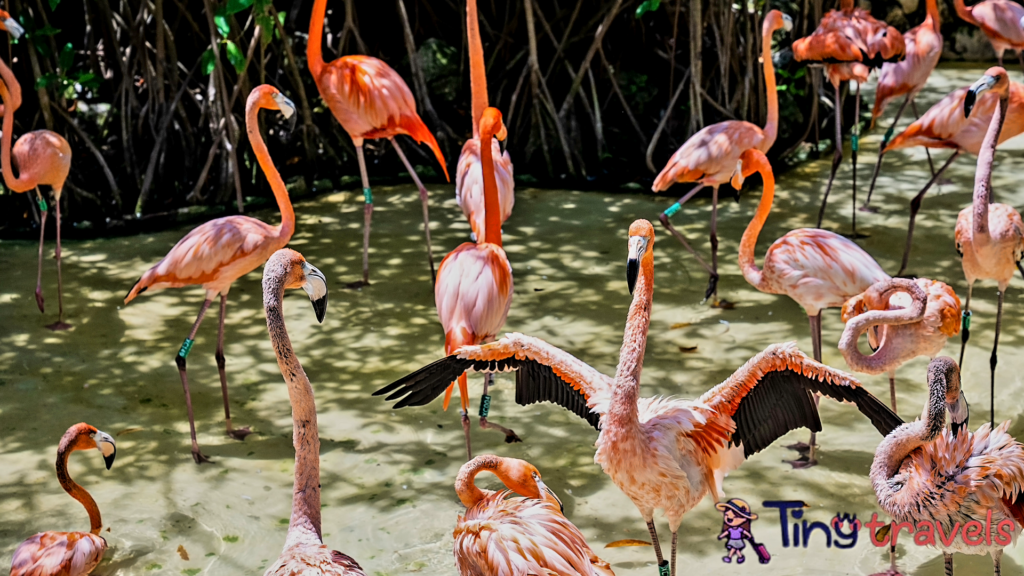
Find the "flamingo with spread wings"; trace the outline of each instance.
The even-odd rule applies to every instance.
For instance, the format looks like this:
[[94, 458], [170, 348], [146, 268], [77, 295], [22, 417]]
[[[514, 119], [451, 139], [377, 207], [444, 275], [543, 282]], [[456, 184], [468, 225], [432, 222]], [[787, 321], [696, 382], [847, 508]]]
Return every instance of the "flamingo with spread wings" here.
[[639, 219], [630, 226], [626, 275], [632, 296], [615, 378], [601, 373], [571, 355], [539, 339], [515, 333], [483, 346], [463, 346], [447, 356], [373, 393], [399, 400], [394, 408], [425, 405], [443, 393], [453, 379], [470, 370], [492, 373], [516, 371], [516, 402], [523, 406], [543, 401], [554, 402], [580, 416], [599, 430], [595, 460], [638, 508], [651, 533], [659, 566], [665, 564], [654, 523], [655, 509], [664, 510], [672, 534], [671, 571], [676, 574], [677, 531], [684, 515], [705, 497], [720, 498], [723, 475], [784, 434], [801, 426], [820, 431], [821, 425], [812, 395], [816, 392], [856, 405], [884, 435], [900, 423], [891, 410], [847, 375], [807, 358], [793, 343], [771, 346], [738, 369], [731, 377], [696, 400], [663, 397], [639, 398], [639, 385], [653, 299], [654, 230], [649, 221]]

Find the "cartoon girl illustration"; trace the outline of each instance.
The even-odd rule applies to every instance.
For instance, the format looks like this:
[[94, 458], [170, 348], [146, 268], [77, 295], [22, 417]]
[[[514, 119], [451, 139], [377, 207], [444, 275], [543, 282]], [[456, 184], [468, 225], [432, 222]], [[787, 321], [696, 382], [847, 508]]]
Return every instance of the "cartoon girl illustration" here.
[[757, 519], [758, 515], [751, 512], [750, 506], [742, 499], [734, 498], [726, 502], [716, 504], [716, 509], [723, 513], [723, 532], [718, 536], [718, 540], [727, 539], [725, 546], [728, 554], [721, 559], [726, 563], [732, 563], [734, 556], [737, 564], [741, 564], [746, 560], [742, 550], [746, 547], [745, 540], [754, 541], [751, 531], [751, 521]]

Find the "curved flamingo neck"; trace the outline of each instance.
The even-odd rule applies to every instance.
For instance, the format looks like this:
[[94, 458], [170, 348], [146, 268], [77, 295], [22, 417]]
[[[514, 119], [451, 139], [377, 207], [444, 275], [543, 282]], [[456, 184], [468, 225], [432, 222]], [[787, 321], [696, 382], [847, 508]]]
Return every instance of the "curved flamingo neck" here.
[[101, 514], [95, 501], [86, 490], [71, 479], [67, 467], [70, 454], [79, 449], [74, 446], [80, 435], [89, 433], [84, 429], [76, 426], [65, 433], [59, 444], [56, 463], [56, 473], [61, 487], [73, 498], [84, 506], [89, 516], [90, 522], [90, 532], [98, 535], [102, 527]]
[[263, 283], [263, 299], [266, 312], [268, 329], [279, 367], [287, 385], [292, 410], [293, 426], [293, 444], [295, 451], [295, 465], [292, 510], [286, 547], [301, 542], [308, 542], [315, 538], [315, 542], [322, 543], [319, 455], [320, 445], [315, 404], [312, 387], [300, 363], [294, 353], [283, 318], [282, 303], [290, 263], [287, 259], [272, 259], [266, 265]]
[[852, 11], [855, 7], [855, 0], [841, 0], [840, 5], [840, 10], [846, 12]]
[[[872, 478], [890, 479], [897, 474], [905, 458], [916, 449], [933, 441], [942, 431], [945, 425], [946, 413], [945, 399], [947, 388], [947, 378], [943, 373], [929, 370], [929, 399], [922, 412], [922, 417], [915, 422], [904, 424], [889, 434], [880, 444], [876, 450], [876, 460], [872, 466], [871, 474]], [[879, 488], [878, 482], [875, 482], [876, 492]]]
[[484, 110], [489, 106], [486, 75], [486, 70], [479, 27], [479, 23], [476, 0], [467, 0], [466, 8], [467, 20], [467, 33], [469, 49], [469, 57], [472, 103], [473, 137], [482, 140], [480, 136], [480, 120]]
[[319, 84], [320, 75], [325, 65], [322, 53], [322, 38], [326, 13], [327, 0], [315, 0], [312, 11], [307, 42], [307, 65], [316, 83]]
[[930, 23], [931, 27], [935, 33], [940, 33], [941, 17], [937, 4], [937, 0], [926, 0], [926, 23]]
[[975, 244], [986, 244], [990, 238], [988, 216], [991, 197], [991, 174], [995, 151], [1000, 133], [1006, 117], [1008, 107], [1009, 91], [1008, 89], [999, 96], [997, 113], [993, 115], [978, 155], [977, 167], [973, 197], [973, 240]]
[[760, 148], [762, 152], [767, 152], [772, 146], [777, 138], [779, 118], [778, 98], [776, 82], [771, 50], [773, 30], [766, 25], [763, 30], [762, 45], [763, 73], [766, 85], [767, 107], [767, 117], [764, 129], [765, 139]]
[[488, 125], [481, 127], [480, 142], [480, 153], [484, 192], [485, 230], [483, 241], [501, 247], [502, 243], [500, 202], [496, 180], [492, 150], [493, 126], [490, 122]]
[[615, 386], [604, 427], [609, 429], [618, 428], [634, 428], [639, 426], [638, 415], [639, 386], [649, 327], [653, 296], [654, 273], [653, 258], [653, 238], [641, 260], [639, 272], [627, 318], [615, 379]]
[[16, 192], [25, 192], [34, 188], [37, 184], [32, 181], [23, 173], [20, 178], [14, 175], [11, 158], [13, 132], [14, 112], [21, 106], [21, 90], [20, 86], [12, 71], [0, 60], [0, 77], [4, 81], [0, 88], [0, 98], [3, 102], [5, 112], [2, 125], [3, 134], [0, 143], [0, 166], [6, 186]]
[[[877, 374], [895, 368], [901, 359], [904, 340], [889, 333], [875, 353], [869, 356], [862, 354], [858, 347], [859, 338], [872, 326], [887, 325], [903, 325], [921, 321], [925, 314], [927, 295], [912, 281], [903, 282], [899, 279], [890, 279], [883, 286], [878, 301], [887, 303], [891, 295], [899, 291], [906, 292], [912, 296], [912, 303], [909, 308], [893, 310], [870, 310], [851, 319], [847, 324], [839, 343], [839, 347], [848, 363], [853, 370], [870, 374]], [[913, 285], [912, 289], [906, 282]]]
[[282, 215], [282, 220], [278, 230], [278, 237], [284, 240], [283, 246], [291, 237], [295, 228], [295, 213], [287, 190], [283, 181], [270, 156], [265, 143], [259, 130], [258, 113], [263, 107], [256, 101], [247, 104], [246, 117], [246, 127], [248, 136], [256, 158], [270, 185]]
[[763, 192], [754, 216], [742, 236], [739, 251], [739, 264], [744, 278], [756, 288], [763, 291], [764, 276], [762, 270], [756, 265], [755, 252], [757, 240], [770, 212], [773, 203], [775, 183], [772, 169], [764, 154], [756, 150], [745, 155], [743, 171], [745, 175], [755, 171], [761, 174], [763, 182]]
[[483, 455], [465, 464], [460, 470], [456, 479], [455, 486], [456, 492], [460, 500], [467, 508], [471, 508], [495, 492], [481, 489], [475, 485], [475, 477], [482, 472], [490, 472], [496, 475], [507, 487], [507, 479], [504, 473], [502, 459], [492, 455]]
[[973, 7], [969, 7], [965, 5], [964, 0], [954, 0], [954, 7], [957, 14], [963, 20], [974, 25], [979, 25], [978, 21], [973, 16]]

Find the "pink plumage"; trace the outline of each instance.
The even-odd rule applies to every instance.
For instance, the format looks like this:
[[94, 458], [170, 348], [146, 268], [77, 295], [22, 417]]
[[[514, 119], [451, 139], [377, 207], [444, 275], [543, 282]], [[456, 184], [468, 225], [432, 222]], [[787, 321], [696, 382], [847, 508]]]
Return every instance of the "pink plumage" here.
[[[485, 219], [483, 175], [480, 163], [479, 138], [471, 138], [465, 142], [458, 161], [455, 185], [456, 201], [469, 221], [472, 230], [477, 238], [484, 238], [486, 225]], [[501, 223], [505, 222], [511, 214], [515, 203], [513, 169], [511, 158], [506, 150], [503, 154], [497, 141], [492, 139], [492, 154], [501, 212]]]

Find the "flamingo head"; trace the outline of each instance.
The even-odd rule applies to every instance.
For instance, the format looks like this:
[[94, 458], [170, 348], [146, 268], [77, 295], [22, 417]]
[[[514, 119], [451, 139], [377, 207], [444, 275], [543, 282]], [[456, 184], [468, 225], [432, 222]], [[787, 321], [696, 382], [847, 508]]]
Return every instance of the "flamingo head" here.
[[314, 266], [306, 261], [300, 253], [286, 248], [278, 251], [268, 260], [267, 269], [271, 270], [283, 266], [286, 271], [284, 275], [284, 289], [291, 289], [301, 288], [306, 292], [312, 304], [318, 322], [322, 323], [326, 313], [328, 298], [328, 285], [324, 274]]
[[289, 132], [293, 129], [297, 117], [295, 104], [275, 87], [265, 84], [257, 87], [250, 93], [246, 107], [247, 110], [254, 107], [280, 111], [285, 118], [290, 121]]
[[481, 135], [489, 135], [495, 137], [502, 145], [502, 152], [504, 152], [504, 146], [507, 136], [507, 129], [503, 122], [502, 114], [497, 108], [489, 107], [483, 111], [480, 122], [480, 131]]
[[793, 29], [793, 21], [791, 17], [776, 9], [769, 12], [765, 17], [763, 24], [763, 34], [769, 35], [780, 29], [784, 29], [787, 33]]
[[[956, 362], [951, 357], [938, 357], [931, 361], [928, 368], [928, 382], [940, 382], [945, 384], [944, 397], [946, 408], [950, 416], [952, 432], [955, 436], [968, 425], [969, 417], [969, 406], [961, 387], [960, 370]], [[929, 410], [926, 405], [925, 411]]]
[[70, 428], [62, 443], [70, 441], [70, 451], [96, 449], [103, 455], [107, 471], [111, 468], [116, 456], [116, 446], [113, 437], [86, 423], [80, 423]]
[[642, 260], [650, 258], [653, 264], [654, 228], [650, 222], [644, 219], [638, 219], [632, 223], [629, 230], [628, 251], [626, 276], [630, 293], [633, 293], [640, 270]]
[[25, 33], [23, 28], [7, 11], [0, 10], [0, 30], [5, 30], [15, 39], [19, 38]]
[[998, 94], [1002, 97], [1008, 94], [1010, 84], [1007, 72], [1004, 68], [997, 66], [988, 69], [983, 77], [970, 86], [964, 100], [964, 112], [965, 118], [969, 116], [979, 97], [985, 92], [991, 90]]
[[539, 470], [531, 464], [523, 460], [511, 458], [501, 458], [498, 472], [504, 484], [513, 491], [529, 498], [538, 499], [546, 499], [550, 496], [562, 509], [562, 503], [553, 492], [543, 483]]

